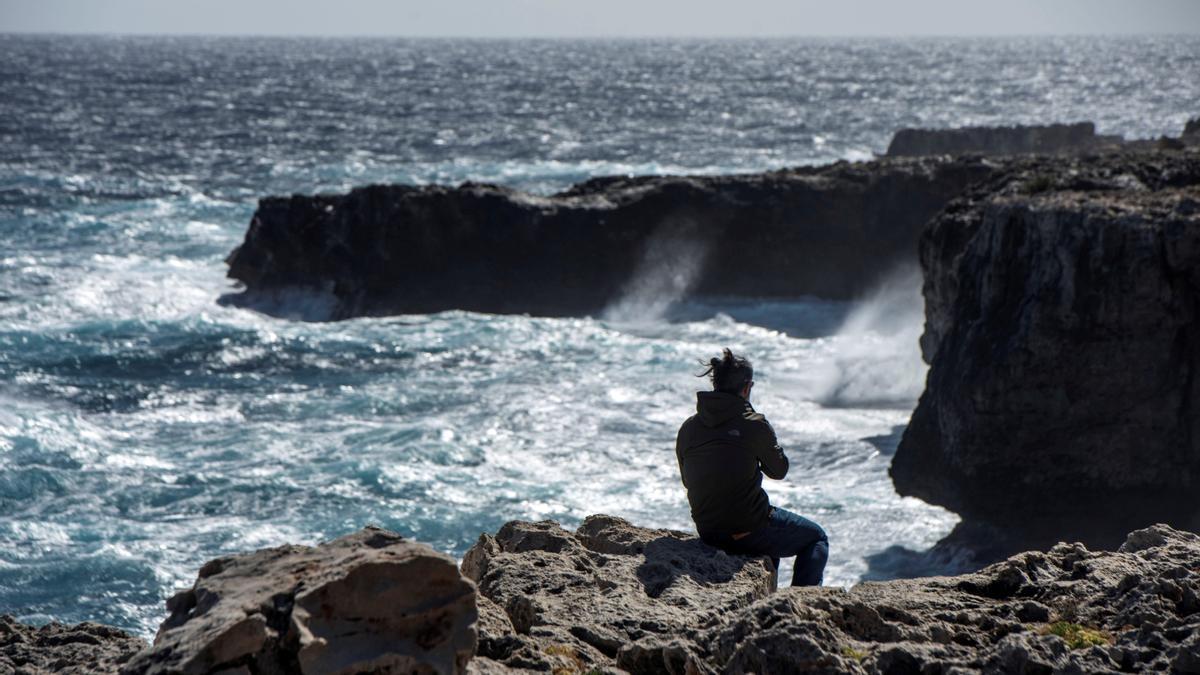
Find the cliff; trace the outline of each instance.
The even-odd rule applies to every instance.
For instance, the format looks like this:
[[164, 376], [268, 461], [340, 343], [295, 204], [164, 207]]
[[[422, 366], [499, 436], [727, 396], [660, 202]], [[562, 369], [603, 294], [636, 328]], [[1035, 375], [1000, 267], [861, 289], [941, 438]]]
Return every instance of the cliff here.
[[1162, 136], [1157, 139], [1126, 139], [1118, 135], [1096, 135], [1093, 122], [1064, 124], [1000, 126], [976, 126], [942, 129], [902, 129], [895, 133], [886, 153], [888, 157], [960, 156], [965, 155], [992, 156], [1041, 155], [1067, 155], [1080, 156], [1116, 152], [1148, 152], [1158, 150], [1177, 150], [1200, 144], [1200, 119], [1187, 121], [1179, 137]]
[[[319, 547], [281, 547], [207, 563], [193, 588], [174, 599], [155, 645], [131, 659], [124, 672], [245, 673], [551, 672], [556, 673], [917, 673], [921, 672], [1090, 673], [1165, 671], [1200, 674], [1200, 537], [1160, 525], [1131, 533], [1117, 552], [1094, 552], [1079, 544], [1059, 544], [1045, 552], [1026, 552], [967, 576], [861, 583], [853, 588], [773, 588], [774, 574], [763, 559], [727, 556], [682, 533], [640, 528], [610, 516], [592, 516], [574, 533], [551, 523], [508, 522], [495, 536], [484, 534], [462, 563], [465, 580], [434, 553], [390, 533], [371, 528]], [[21, 673], [66, 672], [112, 673], [129, 655], [130, 636], [92, 624], [34, 629], [0, 620], [0, 666]], [[87, 648], [66, 648], [51, 638], [33, 645], [22, 641], [32, 634], [88, 636]], [[323, 655], [318, 659], [276, 660], [289, 645], [305, 645]], [[98, 656], [124, 650], [122, 659]]]
[[886, 153], [888, 157], [969, 154], [996, 155], [1080, 153], [1096, 151], [1106, 145], [1112, 145], [1121, 143], [1120, 137], [1097, 136], [1092, 121], [1069, 124], [1031, 125], [987, 127], [981, 126], [946, 129], [920, 129], [906, 128], [895, 133]]
[[467, 184], [457, 187], [370, 186], [342, 195], [275, 197], [261, 200], [241, 246], [228, 257], [229, 276], [245, 285], [245, 293], [227, 300], [269, 309], [273, 298], [296, 288], [325, 293], [333, 303], [332, 318], [462, 309], [488, 312], [570, 316], [596, 313], [623, 296], [638, 291], [678, 297], [690, 292], [758, 296], [850, 298], [869, 290], [894, 263], [913, 261], [919, 229], [945, 204], [971, 184], [994, 173], [994, 166], [980, 159], [891, 159], [859, 164], [846, 163], [744, 176], [611, 178], [593, 179], [552, 197], [538, 197], [491, 185]]
[[898, 492], [951, 508], [968, 519], [994, 523], [1024, 546], [1074, 537], [1102, 545], [1115, 545], [1123, 532], [1158, 521], [1194, 527], [1200, 490], [1200, 297], [1200, 155], [1192, 151], [1114, 155], [1086, 160], [1035, 158], [953, 201], [927, 228], [919, 243], [927, 315], [921, 350], [930, 366], [926, 388], [893, 460], [891, 472]]

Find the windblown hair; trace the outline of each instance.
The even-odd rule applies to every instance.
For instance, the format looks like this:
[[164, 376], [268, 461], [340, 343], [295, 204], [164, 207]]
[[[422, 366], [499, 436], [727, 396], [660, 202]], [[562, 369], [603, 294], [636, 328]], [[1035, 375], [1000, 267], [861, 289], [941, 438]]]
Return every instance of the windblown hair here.
[[709, 376], [715, 391], [737, 394], [741, 392], [745, 385], [753, 379], [753, 369], [749, 359], [734, 355], [729, 348], [725, 348], [721, 358], [712, 357], [706, 365], [708, 369], [696, 376], [700, 377]]

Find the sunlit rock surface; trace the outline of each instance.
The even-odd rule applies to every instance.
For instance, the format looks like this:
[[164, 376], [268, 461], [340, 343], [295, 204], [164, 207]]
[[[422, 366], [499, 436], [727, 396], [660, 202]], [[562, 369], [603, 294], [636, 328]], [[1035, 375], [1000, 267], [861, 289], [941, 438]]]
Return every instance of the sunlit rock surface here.
[[1093, 552], [1078, 544], [1060, 544], [1045, 552], [1025, 552], [976, 573], [962, 576], [863, 583], [851, 589], [786, 589], [729, 616], [726, 622], [702, 634], [694, 645], [674, 657], [672, 672], [723, 672], [925, 673], [966, 672], [1015, 673], [1200, 672], [1200, 572], [1194, 564], [1200, 554], [1200, 537], [1161, 526], [1131, 533], [1119, 552]]
[[900, 444], [891, 469], [897, 491], [955, 510], [966, 518], [996, 523], [1025, 547], [1073, 538], [1113, 547], [1128, 530], [1160, 521], [1194, 528], [1200, 486], [1200, 153], [1182, 151], [1117, 155], [1081, 160], [1043, 158], [1029, 161], [952, 203], [923, 233], [920, 250], [927, 318], [921, 348], [930, 367], [926, 389]]
[[476, 646], [475, 586], [460, 574], [452, 558], [387, 531], [370, 527], [316, 547], [284, 546], [206, 562], [193, 587], [168, 600], [170, 615], [162, 624], [151, 648], [134, 659], [122, 672], [129, 674], [182, 673], [462, 673]]
[[478, 655], [470, 667], [480, 673], [504, 667], [546, 671], [572, 667], [572, 673], [614, 666], [634, 672], [661, 672], [684, 646], [703, 629], [721, 624], [729, 613], [768, 596], [775, 588], [775, 574], [767, 559], [731, 556], [705, 545], [696, 537], [673, 531], [640, 528], [611, 516], [591, 516], [573, 533], [552, 522], [509, 522], [495, 536], [484, 534], [463, 560], [463, 572], [478, 583], [481, 617]]
[[602, 672], [614, 669], [636, 673], [824, 672], [829, 673], [969, 672], [1093, 673], [1198, 668], [1200, 619], [1200, 536], [1159, 525], [1130, 534], [1119, 552], [1094, 552], [1079, 544], [1059, 544], [1045, 552], [1026, 552], [970, 575], [862, 583], [852, 588], [789, 588], [769, 593], [770, 577], [760, 560], [726, 556], [681, 533], [640, 528], [610, 516], [591, 516], [575, 534], [550, 523], [509, 522], [496, 536], [484, 535], [463, 561], [464, 572], [480, 583], [480, 651], [469, 667], [474, 672]]
[[914, 262], [919, 229], [945, 204], [972, 183], [993, 174], [995, 166], [978, 159], [931, 158], [846, 163], [741, 176], [597, 178], [550, 197], [537, 197], [494, 185], [467, 184], [457, 187], [369, 186], [343, 194], [263, 198], [240, 247], [229, 256], [229, 276], [245, 284], [245, 293], [226, 300], [270, 311], [274, 302], [300, 289], [327, 299], [330, 318], [442, 311], [448, 309], [544, 315], [593, 315], [629, 296], [680, 298], [690, 293], [788, 297], [807, 295], [844, 299], [866, 293], [897, 264]]
[[[509, 522], [495, 536], [484, 534], [462, 561], [463, 574], [478, 581], [478, 591], [443, 557], [385, 531], [368, 529], [319, 547], [281, 547], [209, 562], [193, 590], [178, 596], [154, 646], [134, 658], [122, 672], [223, 673], [413, 673], [607, 672], [695, 674], [758, 672], [884, 673], [965, 672], [1016, 673], [1200, 672], [1200, 536], [1157, 525], [1130, 533], [1118, 551], [1091, 551], [1078, 542], [1022, 553], [970, 575], [862, 583], [852, 588], [774, 588], [775, 577], [765, 559], [729, 556], [684, 533], [637, 527], [617, 517], [591, 516], [573, 533], [552, 522]], [[113, 673], [144, 642], [96, 623], [35, 629], [3, 618], [0, 622], [0, 667], [16, 673]], [[291, 600], [290, 618], [279, 614]]]

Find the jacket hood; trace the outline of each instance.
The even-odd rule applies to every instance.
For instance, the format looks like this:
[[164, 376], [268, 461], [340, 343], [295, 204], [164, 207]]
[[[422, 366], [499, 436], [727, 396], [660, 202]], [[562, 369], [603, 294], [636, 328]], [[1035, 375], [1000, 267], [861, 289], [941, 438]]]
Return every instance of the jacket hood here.
[[734, 418], [742, 415], [746, 410], [748, 403], [743, 397], [734, 394], [712, 391], [697, 392], [697, 412], [700, 419], [706, 426], [713, 427], [723, 424]]

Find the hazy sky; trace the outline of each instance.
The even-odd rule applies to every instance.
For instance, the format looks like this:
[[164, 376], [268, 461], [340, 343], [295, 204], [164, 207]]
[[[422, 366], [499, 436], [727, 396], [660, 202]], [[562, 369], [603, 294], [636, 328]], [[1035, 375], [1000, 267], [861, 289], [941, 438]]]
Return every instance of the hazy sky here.
[[481, 37], [880, 35], [979, 35], [1113, 33], [1200, 33], [1200, 0], [779, 0], [162, 0], [0, 0], [0, 32], [196, 33], [227, 34], [312, 35], [477, 36]]

